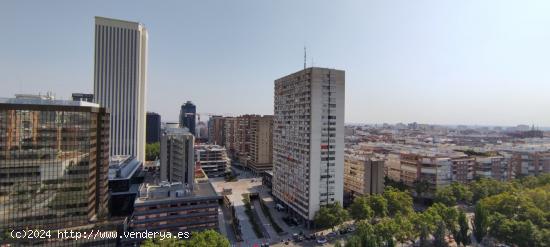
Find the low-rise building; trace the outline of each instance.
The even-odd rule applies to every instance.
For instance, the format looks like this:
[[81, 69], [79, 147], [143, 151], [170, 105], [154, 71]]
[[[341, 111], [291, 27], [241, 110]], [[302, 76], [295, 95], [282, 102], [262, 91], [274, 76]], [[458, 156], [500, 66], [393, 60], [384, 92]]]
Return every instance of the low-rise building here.
[[157, 232], [172, 232], [172, 233], [200, 231], [210, 229], [219, 231], [218, 214], [219, 203], [222, 199], [222, 196], [218, 195], [210, 183], [202, 183], [196, 184], [192, 187], [181, 183], [174, 183], [162, 182], [158, 184], [143, 184], [140, 188], [139, 195], [134, 204], [135, 209], [130, 222], [130, 230], [138, 232], [146, 231]]
[[225, 175], [229, 170], [229, 159], [225, 148], [217, 145], [197, 145], [195, 152], [197, 163], [204, 172], [209, 177], [220, 177]]
[[142, 162], [131, 156], [126, 155], [124, 156], [112, 156], [110, 161], [108, 174], [109, 184], [109, 191], [110, 195], [109, 200], [109, 213], [111, 217], [122, 217], [129, 216], [132, 214], [134, 207], [134, 202], [138, 193], [139, 187], [145, 177], [141, 174], [143, 167]]

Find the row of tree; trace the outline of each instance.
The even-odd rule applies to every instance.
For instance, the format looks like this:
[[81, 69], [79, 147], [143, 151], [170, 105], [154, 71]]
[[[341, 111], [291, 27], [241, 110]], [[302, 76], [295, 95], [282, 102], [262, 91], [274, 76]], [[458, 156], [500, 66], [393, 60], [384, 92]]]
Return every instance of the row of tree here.
[[470, 221], [465, 212], [460, 208], [468, 208], [468, 205], [475, 205], [475, 214], [472, 231], [477, 240], [486, 242], [493, 240], [521, 247], [526, 246], [550, 246], [550, 174], [534, 177], [526, 177], [508, 182], [502, 182], [490, 179], [479, 179], [467, 185], [455, 183], [436, 191], [435, 203], [422, 212], [414, 212], [411, 192], [398, 190], [392, 187], [388, 187], [383, 194], [357, 197], [347, 210], [337, 203], [321, 207], [315, 216], [316, 226], [322, 228], [333, 228], [352, 218], [357, 224], [357, 232], [346, 241], [346, 246], [394, 246], [396, 242], [404, 243], [417, 241], [423, 246], [431, 244], [435, 246], [447, 246], [446, 238], [452, 236], [459, 245], [466, 245], [470, 243]]
[[403, 243], [419, 240], [422, 245], [428, 245], [430, 236], [434, 238], [433, 242], [435, 246], [446, 246], [446, 236], [451, 235], [460, 243], [466, 245], [469, 241], [468, 231], [469, 227], [465, 213], [455, 207], [449, 207], [440, 203], [436, 203], [423, 212], [417, 214], [413, 209], [413, 199], [409, 193], [388, 187], [383, 194], [358, 197], [352, 203], [348, 210], [341, 207], [338, 203], [330, 204], [321, 208], [315, 216], [316, 226], [323, 228], [333, 228], [352, 218], [357, 223], [357, 231], [346, 241], [346, 246], [358, 247], [363, 246], [394, 246], [396, 242]]
[[210, 247], [229, 247], [230, 243], [228, 239], [219, 233], [214, 230], [207, 230], [200, 232], [193, 232], [189, 239], [168, 238], [162, 239], [160, 238], [148, 239], [143, 242], [141, 246], [146, 247]]
[[477, 198], [477, 203], [475, 208], [474, 227], [474, 235], [478, 241], [489, 242], [493, 240], [521, 247], [526, 246], [541, 247], [550, 246], [550, 173], [536, 177], [528, 177], [508, 182], [482, 181], [482, 183], [491, 184], [492, 187], [482, 189], [483, 194]]

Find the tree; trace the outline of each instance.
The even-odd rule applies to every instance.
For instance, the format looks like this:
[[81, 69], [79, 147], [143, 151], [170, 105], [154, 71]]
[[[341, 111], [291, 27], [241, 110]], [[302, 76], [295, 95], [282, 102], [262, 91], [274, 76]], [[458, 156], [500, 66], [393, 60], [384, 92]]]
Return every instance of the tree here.
[[362, 196], [355, 198], [353, 202], [350, 207], [350, 214], [353, 219], [358, 221], [359, 220], [369, 220], [373, 218], [374, 212], [370, 206], [369, 205], [367, 198], [363, 196]]
[[383, 218], [375, 225], [374, 226], [374, 230], [375, 234], [379, 239], [379, 243], [383, 244], [386, 246], [393, 246], [395, 245], [394, 241], [394, 237], [399, 231], [399, 227], [393, 219], [389, 218]]
[[189, 241], [186, 241], [186, 247], [225, 247], [230, 246], [230, 243], [228, 239], [216, 231], [212, 230], [207, 230], [205, 231], [199, 232], [197, 233], [193, 233]]
[[458, 234], [458, 217], [459, 213], [457, 209], [453, 207], [448, 207], [440, 203], [435, 203], [427, 210], [431, 211], [435, 212], [434, 213], [439, 215], [443, 221], [445, 227], [449, 232], [455, 236]]
[[207, 230], [200, 232], [193, 232], [189, 239], [166, 238], [162, 239], [160, 238], [148, 239], [143, 242], [141, 246], [148, 247], [212, 247], [229, 247], [230, 245], [229, 240], [219, 233], [213, 230]]
[[153, 161], [157, 159], [160, 155], [160, 144], [159, 142], [155, 142], [157, 143], [146, 144], [145, 150], [146, 156], [146, 160], [149, 161]]
[[371, 195], [367, 197], [367, 199], [369, 206], [373, 209], [375, 217], [385, 217], [388, 213], [388, 203], [386, 199], [381, 195]]
[[388, 207], [388, 212], [390, 216], [395, 216], [396, 214], [400, 214], [406, 216], [413, 212], [413, 202], [412, 198], [409, 193], [398, 190], [390, 187], [385, 190], [382, 196], [386, 199]]
[[341, 224], [349, 218], [348, 212], [341, 206], [339, 202], [334, 203], [323, 206], [315, 213], [314, 220], [316, 226], [322, 228], [330, 228], [334, 230], [334, 227]]
[[416, 197], [418, 198], [422, 198], [422, 194], [428, 190], [429, 188], [429, 184], [427, 181], [423, 180], [417, 180], [413, 182], [414, 190], [416, 193]]
[[459, 212], [458, 218], [459, 230], [458, 234], [455, 238], [458, 244], [463, 243], [461, 244], [465, 246], [470, 243], [470, 239], [468, 234], [469, 228], [469, 226], [466, 215], [461, 209]]
[[443, 222], [439, 222], [438, 221], [436, 230], [434, 234], [434, 246], [437, 247], [447, 247], [448, 245], [445, 239], [446, 233], [445, 225]]
[[421, 246], [427, 246], [427, 239], [430, 234], [434, 233], [436, 227], [436, 223], [442, 221], [441, 216], [434, 211], [436, 210], [431, 210], [429, 209], [421, 213], [414, 214], [413, 221], [414, 228], [419, 237]]
[[[413, 225], [411, 221], [406, 217], [402, 216], [398, 213], [393, 219], [395, 223], [399, 227], [398, 231], [394, 235], [396, 239], [399, 243], [404, 243], [408, 241], [413, 240], [415, 237], [415, 233]], [[415, 214], [414, 213], [414, 212], [410, 214], [409, 215]]]
[[480, 204], [482, 203], [477, 203], [475, 209], [475, 214], [474, 218], [473, 231], [474, 235], [478, 242], [481, 242], [483, 238], [487, 233], [488, 223], [488, 213], [486, 209]]

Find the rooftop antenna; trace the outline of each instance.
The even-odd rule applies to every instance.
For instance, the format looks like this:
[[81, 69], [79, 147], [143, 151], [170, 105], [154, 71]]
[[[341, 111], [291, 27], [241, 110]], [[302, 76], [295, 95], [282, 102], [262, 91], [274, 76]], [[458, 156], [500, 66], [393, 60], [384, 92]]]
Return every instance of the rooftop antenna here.
[[304, 45], [304, 71], [306, 68], [306, 63], [307, 53], [306, 48]]

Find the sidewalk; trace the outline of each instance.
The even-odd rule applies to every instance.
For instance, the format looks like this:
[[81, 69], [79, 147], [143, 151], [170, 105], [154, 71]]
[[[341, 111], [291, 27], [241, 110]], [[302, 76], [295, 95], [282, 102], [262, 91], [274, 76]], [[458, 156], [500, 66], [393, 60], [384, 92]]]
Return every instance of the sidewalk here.
[[268, 218], [263, 212], [259, 199], [255, 200], [252, 200], [252, 203], [259, 218], [264, 227], [268, 234], [270, 243], [273, 243], [278, 242], [282, 239], [277, 233], [272, 226], [271, 223]]

